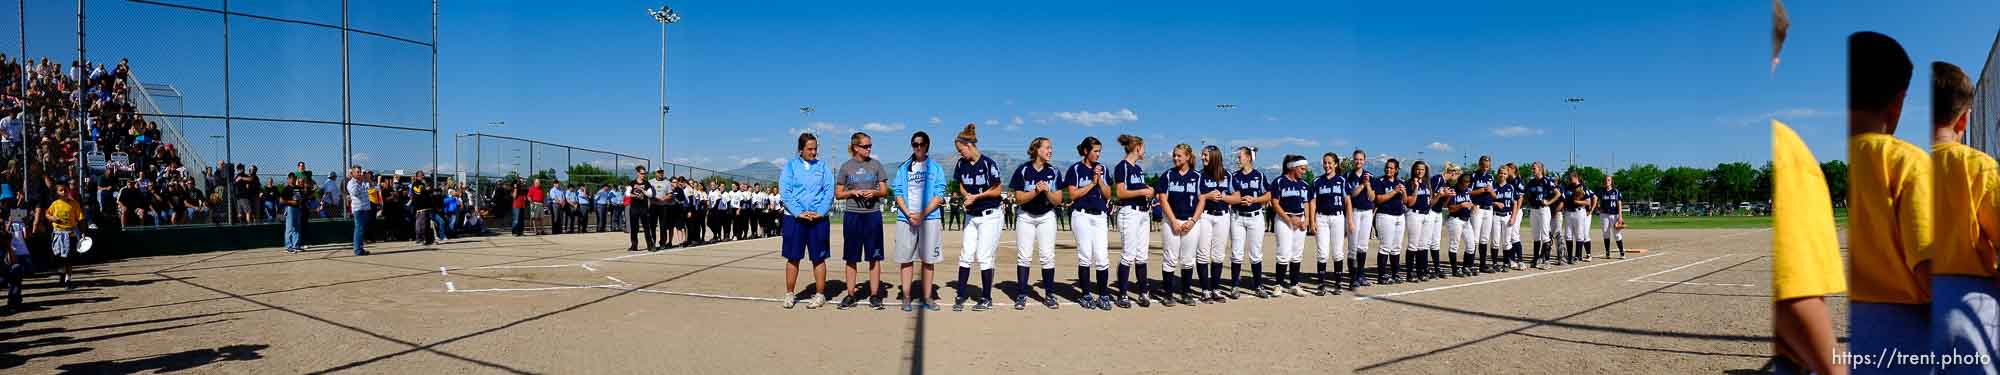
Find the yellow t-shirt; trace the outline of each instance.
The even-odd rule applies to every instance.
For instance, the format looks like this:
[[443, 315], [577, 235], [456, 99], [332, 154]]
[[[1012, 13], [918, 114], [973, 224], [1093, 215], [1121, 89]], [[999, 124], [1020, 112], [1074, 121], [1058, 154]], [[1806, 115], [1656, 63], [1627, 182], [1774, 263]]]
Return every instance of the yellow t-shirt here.
[[1847, 289], [1831, 202], [1824, 175], [1811, 152], [1791, 129], [1773, 120], [1772, 152], [1773, 218], [1773, 301], [1838, 294]]
[[1934, 233], [1932, 226], [1932, 184], [1931, 163], [1923, 149], [1886, 134], [1864, 134], [1850, 137], [1848, 142], [1850, 223], [1848, 231], [1851, 261], [1850, 298], [1855, 302], [1907, 304], [1924, 304], [1929, 302], [1929, 275], [1917, 273], [1917, 267], [1930, 259], [1929, 251]]
[[72, 229], [81, 219], [81, 215], [75, 203], [68, 199], [59, 199], [51, 203], [48, 209], [48, 214], [53, 217], [51, 224], [56, 231], [67, 231]]
[[1996, 262], [1995, 241], [2000, 239], [2000, 173], [1996, 173], [1996, 161], [1991, 157], [1966, 145], [1953, 143], [1933, 145], [1931, 155], [1935, 177], [1934, 214], [1936, 238], [1931, 249], [1933, 274], [1990, 277], [1995, 273]]

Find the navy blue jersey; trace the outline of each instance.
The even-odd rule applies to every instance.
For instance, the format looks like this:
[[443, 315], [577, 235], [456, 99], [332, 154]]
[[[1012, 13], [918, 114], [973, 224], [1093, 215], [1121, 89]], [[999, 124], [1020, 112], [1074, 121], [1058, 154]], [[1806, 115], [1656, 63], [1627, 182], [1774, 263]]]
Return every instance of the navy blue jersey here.
[[[1495, 187], [1493, 174], [1482, 171], [1473, 173], [1472, 180], [1471, 190], [1487, 189], [1491, 189]], [[1491, 209], [1494, 197], [1490, 192], [1486, 194], [1474, 194], [1471, 198], [1474, 204], [1478, 207], [1484, 209]]]
[[[1117, 185], [1119, 191], [1144, 189], [1148, 187], [1143, 169], [1139, 165], [1122, 160], [1112, 169], [1112, 175], [1108, 177], [1107, 182]], [[1148, 202], [1154, 197], [1146, 196], [1146, 197], [1116, 200], [1118, 205], [1128, 207], [1135, 207], [1143, 209], [1152, 206]]]
[[1449, 216], [1462, 220], [1470, 220], [1471, 216], [1471, 209], [1465, 209], [1461, 210], [1457, 208], [1459, 205], [1472, 202], [1468, 195], [1461, 192], [1449, 199], [1447, 208]]
[[1329, 215], [1340, 214], [1344, 215], [1348, 197], [1346, 177], [1339, 175], [1322, 175], [1321, 178], [1315, 180], [1313, 186], [1314, 193], [1313, 197], [1316, 214]]
[[1618, 214], [1618, 206], [1622, 199], [1622, 195], [1616, 188], [1609, 189], [1602, 193], [1597, 195], [1598, 201], [1598, 212], [1606, 214]]
[[[1240, 193], [1242, 198], [1247, 199], [1263, 195], [1268, 192], [1264, 177], [1260, 171], [1253, 169], [1246, 173], [1237, 172], [1230, 174], [1230, 184], [1232, 191]], [[1233, 207], [1238, 212], [1248, 213], [1263, 209], [1261, 207], [1243, 204]]]
[[1159, 176], [1159, 188], [1155, 190], [1163, 192], [1167, 195], [1166, 203], [1176, 219], [1185, 220], [1193, 217], [1198, 203], [1201, 180], [1200, 174], [1192, 170], [1185, 172], [1171, 169]]
[[[1234, 191], [1228, 179], [1211, 179], [1206, 174], [1201, 177], [1201, 193], [1206, 194], [1210, 192], [1218, 192], [1223, 195], [1227, 195]], [[1231, 208], [1223, 200], [1209, 200], [1205, 206], [1206, 210], [1213, 214], [1222, 214], [1227, 212]]]
[[1407, 208], [1402, 201], [1403, 194], [1391, 192], [1397, 187], [1405, 185], [1404, 181], [1390, 177], [1374, 178], [1373, 185], [1374, 191], [1378, 194], [1389, 194], [1392, 196], [1385, 202], [1380, 202], [1376, 208], [1376, 213], [1397, 216], [1403, 215], [1407, 212]]
[[[992, 159], [982, 155], [975, 161], [970, 162], [960, 159], [956, 165], [954, 175], [960, 183], [963, 190], [970, 194], [976, 195], [995, 187], [1000, 183], [1000, 176], [997, 165]], [[997, 208], [1000, 204], [1000, 199], [981, 199], [966, 206], [968, 215], [977, 215], [985, 210]]]
[[1415, 213], [1422, 214], [1428, 214], [1433, 212], [1432, 202], [1433, 196], [1433, 185], [1431, 185], [1429, 179], [1420, 179], [1411, 184], [1409, 189], [1410, 195], [1415, 197], [1415, 202], [1410, 207]]
[[1524, 207], [1532, 209], [1537, 208], [1542, 208], [1546, 206], [1542, 201], [1548, 199], [1556, 194], [1558, 187], [1551, 178], [1544, 176], [1545, 177], [1531, 178], [1525, 185], [1525, 193], [1521, 196], [1526, 198]]
[[1015, 191], [1021, 191], [1030, 190], [1040, 183], [1047, 182], [1051, 190], [1025, 202], [1017, 200], [1016, 205], [1021, 211], [1031, 215], [1040, 215], [1048, 212], [1054, 208], [1054, 202], [1059, 196], [1061, 190], [1067, 187], [1053, 165], [1045, 166], [1039, 170], [1035, 169], [1033, 162], [1028, 162], [1016, 168], [1009, 183], [1008, 189]]
[[1363, 188], [1367, 185], [1372, 185], [1373, 177], [1371, 173], [1364, 170], [1352, 173], [1345, 176], [1348, 192], [1352, 198], [1353, 209], [1357, 211], [1372, 210], [1376, 207], [1373, 196], [1366, 193]]
[[1567, 206], [1568, 210], [1588, 209], [1589, 200], [1597, 195], [1593, 191], [1585, 187], [1579, 187], [1574, 189], [1570, 199], [1582, 202], [1572, 202], [1574, 206]]
[[1510, 216], [1519, 195], [1518, 187], [1519, 185], [1510, 181], [1511, 182], [1498, 184], [1495, 191], [1495, 199], [1493, 208], [1495, 215], [1506, 216]]
[[1444, 213], [1448, 210], [1446, 206], [1448, 202], [1445, 202], [1444, 191], [1451, 187], [1442, 174], [1431, 175], [1427, 180], [1432, 193], [1430, 200], [1432, 205], [1432, 212], [1437, 213]]
[[[1066, 189], [1072, 187], [1080, 187], [1088, 189], [1080, 195], [1071, 197], [1073, 207], [1078, 209], [1095, 210], [1102, 212], [1108, 211], [1107, 200], [1102, 190], [1096, 185], [1095, 170], [1098, 164], [1085, 164], [1085, 162], [1078, 162], [1071, 165], [1061, 179], [1064, 183]], [[1114, 181], [1105, 175], [1107, 183]]]
[[1304, 213], [1306, 203], [1313, 195], [1313, 189], [1305, 181], [1293, 179], [1285, 176], [1281, 176], [1270, 182], [1278, 205], [1285, 213], [1295, 215]]

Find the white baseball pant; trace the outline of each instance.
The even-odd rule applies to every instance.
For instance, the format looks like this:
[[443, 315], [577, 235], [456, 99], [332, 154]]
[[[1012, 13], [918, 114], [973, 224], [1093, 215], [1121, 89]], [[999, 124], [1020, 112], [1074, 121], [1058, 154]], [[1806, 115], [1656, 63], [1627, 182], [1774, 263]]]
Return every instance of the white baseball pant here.
[[1346, 249], [1347, 245], [1345, 232], [1348, 224], [1344, 215], [1316, 215], [1315, 230], [1317, 234], [1316, 241], [1319, 262], [1341, 262], [1346, 260], [1347, 256]]
[[1262, 239], [1266, 229], [1266, 222], [1261, 211], [1253, 215], [1236, 217], [1229, 229], [1231, 241], [1231, 257], [1232, 263], [1243, 263], [1247, 252], [1250, 263], [1261, 263], [1263, 259], [1262, 249], [1263, 245]]
[[[1034, 260], [1039, 259], [1043, 269], [1053, 269], [1057, 266], [1054, 261], [1054, 255], [1056, 223], [1054, 210], [1040, 215], [1033, 215], [1021, 211], [1017, 216], [1017, 226], [1016, 230], [1017, 244], [1017, 267], [1031, 267]], [[1083, 242], [1079, 237], [1079, 249]]]
[[1120, 264], [1126, 266], [1148, 263], [1150, 232], [1150, 212], [1136, 209], [1126, 208], [1118, 211], [1117, 217], [1121, 238], [1121, 255]]
[[1424, 248], [1427, 250], [1439, 250], [1440, 241], [1443, 223], [1443, 214], [1434, 212], [1426, 216], [1426, 226], [1424, 238], [1427, 241]]
[[1209, 214], [1202, 216], [1197, 222], [1197, 226], [1202, 227], [1202, 235], [1199, 240], [1200, 244], [1197, 256], [1195, 258], [1197, 263], [1219, 263], [1223, 261], [1226, 249], [1229, 243], [1231, 228], [1231, 215], [1226, 213], [1221, 215]]
[[1504, 216], [1496, 216], [1497, 220], [1505, 227], [1501, 229], [1506, 240], [1502, 244], [1502, 246], [1511, 246], [1512, 244], [1519, 243], [1521, 238], [1520, 233], [1520, 221], [1516, 219], [1512, 219], [1517, 215], [1506, 215]]
[[996, 250], [1004, 221], [1001, 211], [997, 209], [991, 209], [983, 215], [969, 218], [965, 228], [962, 233], [962, 241], [963, 245], [959, 261], [959, 268], [971, 268], [976, 263], [980, 271], [993, 269]]
[[1551, 238], [1551, 224], [1550, 209], [1547, 207], [1528, 209], [1527, 212], [1530, 219], [1531, 227], [1535, 240], [1539, 242], [1550, 242]]
[[1078, 246], [1078, 266], [1090, 266], [1097, 270], [1104, 270], [1109, 268], [1107, 236], [1108, 232], [1105, 215], [1076, 212], [1072, 214], [1072, 231]]
[[1575, 241], [1590, 241], [1590, 226], [1591, 216], [1587, 210], [1581, 209], [1571, 211], [1572, 220], [1570, 224], [1573, 226], [1575, 236], [1573, 237]]
[[1601, 238], [1617, 241], [1622, 241], [1622, 229], [1616, 228], [1616, 223], [1620, 216], [1619, 214], [1610, 214], [1598, 213], [1598, 220], [1600, 221], [1601, 233]]
[[1493, 215], [1490, 209], [1474, 207], [1471, 217], [1471, 223], [1478, 244], [1484, 245], [1489, 243], [1489, 239], [1493, 230], [1492, 221]]
[[[1276, 260], [1279, 264], [1297, 263], [1301, 261], [1304, 242], [1307, 232], [1302, 228], [1296, 229], [1281, 220], [1276, 225], [1276, 235], [1277, 239]], [[1295, 214], [1288, 217], [1303, 220], [1303, 214]]]
[[1375, 214], [1373, 209], [1369, 210], [1355, 210], [1354, 215], [1355, 229], [1348, 234], [1351, 243], [1350, 252], [1357, 256], [1362, 256], [1364, 261], [1367, 253], [1370, 248], [1371, 238], [1374, 233]]
[[1469, 221], [1455, 217], [1445, 218], [1443, 233], [1446, 244], [1445, 249], [1453, 254], [1459, 254], [1463, 252], [1470, 252], [1474, 250], [1475, 242]]
[[1194, 259], [1197, 254], [1201, 235], [1206, 228], [1200, 225], [1194, 225], [1185, 233], [1176, 233], [1172, 225], [1167, 225], [1172, 221], [1164, 221], [1162, 228], [1164, 245], [1163, 252], [1163, 270], [1184, 269], [1190, 270], [1194, 268]]
[[1381, 243], [1377, 252], [1381, 255], [1400, 255], [1402, 248], [1402, 242], [1405, 238], [1405, 224], [1402, 215], [1378, 214], [1375, 219], [1374, 227], [1376, 236]]

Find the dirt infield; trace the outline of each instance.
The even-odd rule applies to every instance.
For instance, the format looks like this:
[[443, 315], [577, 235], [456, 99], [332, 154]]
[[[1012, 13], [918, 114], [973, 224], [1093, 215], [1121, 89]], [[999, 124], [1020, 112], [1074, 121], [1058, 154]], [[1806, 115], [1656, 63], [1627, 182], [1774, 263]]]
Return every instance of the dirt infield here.
[[[945, 373], [1185, 373], [1308, 372], [1421, 373], [1710, 373], [1760, 367], [1769, 349], [1769, 229], [1723, 230], [1629, 230], [1627, 247], [1651, 249], [1646, 254], [1563, 267], [1366, 288], [1358, 295], [1245, 299], [1217, 305], [1101, 311], [1066, 305], [1054, 312], [1035, 304], [1016, 312], [1004, 297], [993, 312], [902, 313], [892, 302], [887, 310], [783, 309], [775, 302], [783, 293], [778, 239], [759, 239], [658, 252], [627, 252], [624, 233], [464, 239], [433, 247], [380, 243], [364, 258], [333, 246], [297, 255], [266, 249], [127, 259], [79, 268], [79, 289], [64, 292], [47, 275], [30, 281], [27, 310], [0, 318], [0, 368], [9, 373], [104, 372], [296, 373], [303, 372], [416, 373], [876, 373], [926, 371]], [[996, 292], [1014, 286], [1012, 231], [999, 249]], [[1075, 255], [1069, 233], [1060, 233], [1058, 280], [1073, 282]], [[939, 278], [955, 279], [959, 234], [948, 232]], [[830, 269], [831, 290], [845, 289], [838, 266]], [[1845, 333], [1845, 303], [1835, 304], [1837, 329]], [[898, 280], [892, 267], [883, 276], [892, 286]]]

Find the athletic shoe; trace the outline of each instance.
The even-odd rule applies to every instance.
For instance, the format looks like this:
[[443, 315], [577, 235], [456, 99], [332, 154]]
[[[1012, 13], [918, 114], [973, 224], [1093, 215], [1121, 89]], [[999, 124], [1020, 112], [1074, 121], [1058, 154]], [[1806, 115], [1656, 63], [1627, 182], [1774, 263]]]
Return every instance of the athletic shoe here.
[[923, 302], [923, 308], [929, 311], [935, 312], [941, 310], [938, 304], [931, 302]]
[[877, 297], [873, 298], [870, 298], [869, 301], [871, 308], [875, 310], [883, 310], [884, 308], [881, 298]]
[[1125, 298], [1121, 296], [1115, 300], [1115, 305], [1120, 308], [1128, 309], [1132, 307], [1132, 303]]
[[1025, 301], [1025, 297], [1018, 297], [1014, 299], [1014, 303], [1013, 308], [1018, 311], [1024, 310], [1026, 305]]
[[1259, 287], [1261, 288], [1256, 288], [1256, 296], [1261, 299], [1268, 299], [1273, 298], [1273, 295], [1263, 288]]
[[902, 301], [901, 306], [901, 310], [904, 312], [913, 312], [913, 307], [911, 301], [906, 299]]
[[[1137, 297], [1135, 302], [1139, 306], [1137, 307], [1146, 308], [1150, 307], [1150, 301], [1146, 296], [1142, 296], [1138, 298]], [[1121, 296], [1121, 300], [1123, 299]]]
[[960, 298], [955, 300], [954, 304], [952, 307], [952, 311], [958, 312], [964, 310], [964, 306], [965, 298]]
[[1326, 289], [1327, 289], [1325, 285], [1321, 285], [1313, 289], [1311, 293], [1315, 296], [1325, 296]]
[[1176, 303], [1176, 299], [1169, 295], [1159, 295], [1160, 302], [1163, 307], [1174, 307]]
[[858, 299], [851, 295], [843, 298], [837, 305], [837, 310], [849, 310], [856, 306]]
[[1180, 298], [1179, 302], [1183, 305], [1190, 306], [1188, 307], [1196, 306], [1194, 301], [1193, 296], [1184, 294]]
[[806, 308], [811, 309], [815, 309], [821, 307], [825, 302], [825, 296], [816, 294], [810, 301]]
[[980, 299], [977, 303], [973, 308], [974, 312], [990, 310], [992, 306], [991, 301], [986, 299]]
[[797, 299], [792, 294], [788, 293], [780, 297], [781, 301], [781, 306], [786, 309], [790, 309], [794, 308], [795, 304], [797, 303]]
[[1042, 300], [1045, 307], [1052, 309], [1059, 309], [1060, 304], [1053, 295], [1051, 295]]
[[1226, 292], [1229, 299], [1240, 299], [1240, 295], [1239, 290], [1233, 287]]

